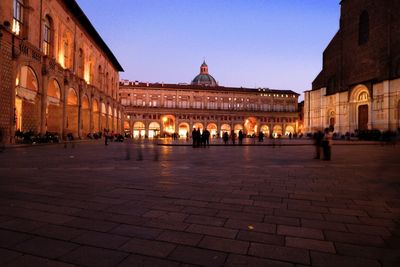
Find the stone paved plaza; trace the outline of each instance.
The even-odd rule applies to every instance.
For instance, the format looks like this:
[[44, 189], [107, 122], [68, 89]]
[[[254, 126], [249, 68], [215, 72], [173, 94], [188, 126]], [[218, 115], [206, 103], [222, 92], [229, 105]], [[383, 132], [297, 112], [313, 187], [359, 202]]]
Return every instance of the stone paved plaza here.
[[10, 148], [0, 154], [0, 266], [253, 266], [400, 266], [400, 147], [372, 145], [338, 145], [333, 148], [333, 158], [331, 162], [313, 159], [315, 149], [311, 146], [212, 146], [208, 148], [193, 148], [189, 146], [165, 146], [113, 143], [106, 147], [100, 143], [82, 143], [65, 149], [62, 145]]

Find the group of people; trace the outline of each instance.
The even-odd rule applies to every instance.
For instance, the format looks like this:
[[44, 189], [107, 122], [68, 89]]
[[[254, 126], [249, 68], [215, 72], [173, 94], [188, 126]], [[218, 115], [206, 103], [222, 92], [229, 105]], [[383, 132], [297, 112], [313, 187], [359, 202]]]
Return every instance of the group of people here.
[[323, 132], [321, 131], [316, 132], [313, 137], [315, 146], [316, 148], [316, 152], [315, 159], [320, 159], [321, 157], [321, 151], [322, 149], [323, 156], [322, 160], [327, 160], [327, 161], [331, 160], [332, 135], [331, 132], [334, 130], [326, 127]]
[[192, 135], [193, 147], [198, 147], [205, 146], [203, 147], [209, 146], [210, 142], [210, 134], [209, 130], [206, 129], [202, 131], [201, 133], [199, 128], [196, 128], [198, 129], [193, 128]]

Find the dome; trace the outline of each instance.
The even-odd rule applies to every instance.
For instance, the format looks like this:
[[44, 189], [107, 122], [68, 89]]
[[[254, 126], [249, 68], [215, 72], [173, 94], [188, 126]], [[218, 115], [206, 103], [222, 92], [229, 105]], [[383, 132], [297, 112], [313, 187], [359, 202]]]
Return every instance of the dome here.
[[216, 86], [217, 84], [216, 80], [209, 74], [198, 74], [193, 80], [191, 84], [194, 85], [201, 85]]
[[204, 60], [202, 64], [200, 67], [200, 74], [195, 77], [192, 81], [191, 84], [194, 85], [213, 86], [217, 86], [218, 85], [216, 81], [208, 72], [208, 67]]

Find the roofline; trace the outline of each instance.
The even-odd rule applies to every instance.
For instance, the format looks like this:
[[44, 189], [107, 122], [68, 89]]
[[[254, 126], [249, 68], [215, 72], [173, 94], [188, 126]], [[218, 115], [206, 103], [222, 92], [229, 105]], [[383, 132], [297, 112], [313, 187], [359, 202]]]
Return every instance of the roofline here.
[[79, 23], [94, 40], [99, 47], [104, 51], [108, 58], [116, 69], [120, 72], [124, 71], [122, 67], [110, 49], [106, 44], [89, 20], [83, 11], [77, 3], [76, 0], [61, 0], [64, 4], [73, 15], [74, 17]]
[[226, 87], [218, 85], [216, 86], [193, 85], [191, 84], [177, 84], [155, 83], [151, 83], [137, 82], [129, 81], [127, 86], [124, 84], [128, 81], [120, 81], [120, 89], [124, 89], [124, 87], [138, 88], [167, 89], [195, 90], [226, 91], [238, 91], [242, 92], [261, 93], [293, 94], [294, 95], [300, 96], [300, 94], [295, 92], [291, 90], [278, 89], [264, 88], [256, 88], [234, 87]]

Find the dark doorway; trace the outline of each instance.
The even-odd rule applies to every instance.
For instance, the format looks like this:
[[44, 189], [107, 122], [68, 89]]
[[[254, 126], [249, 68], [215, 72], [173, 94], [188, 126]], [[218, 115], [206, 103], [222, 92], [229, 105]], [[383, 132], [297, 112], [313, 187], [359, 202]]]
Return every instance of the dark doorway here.
[[358, 130], [360, 131], [367, 130], [368, 128], [368, 105], [360, 105], [358, 108]]

